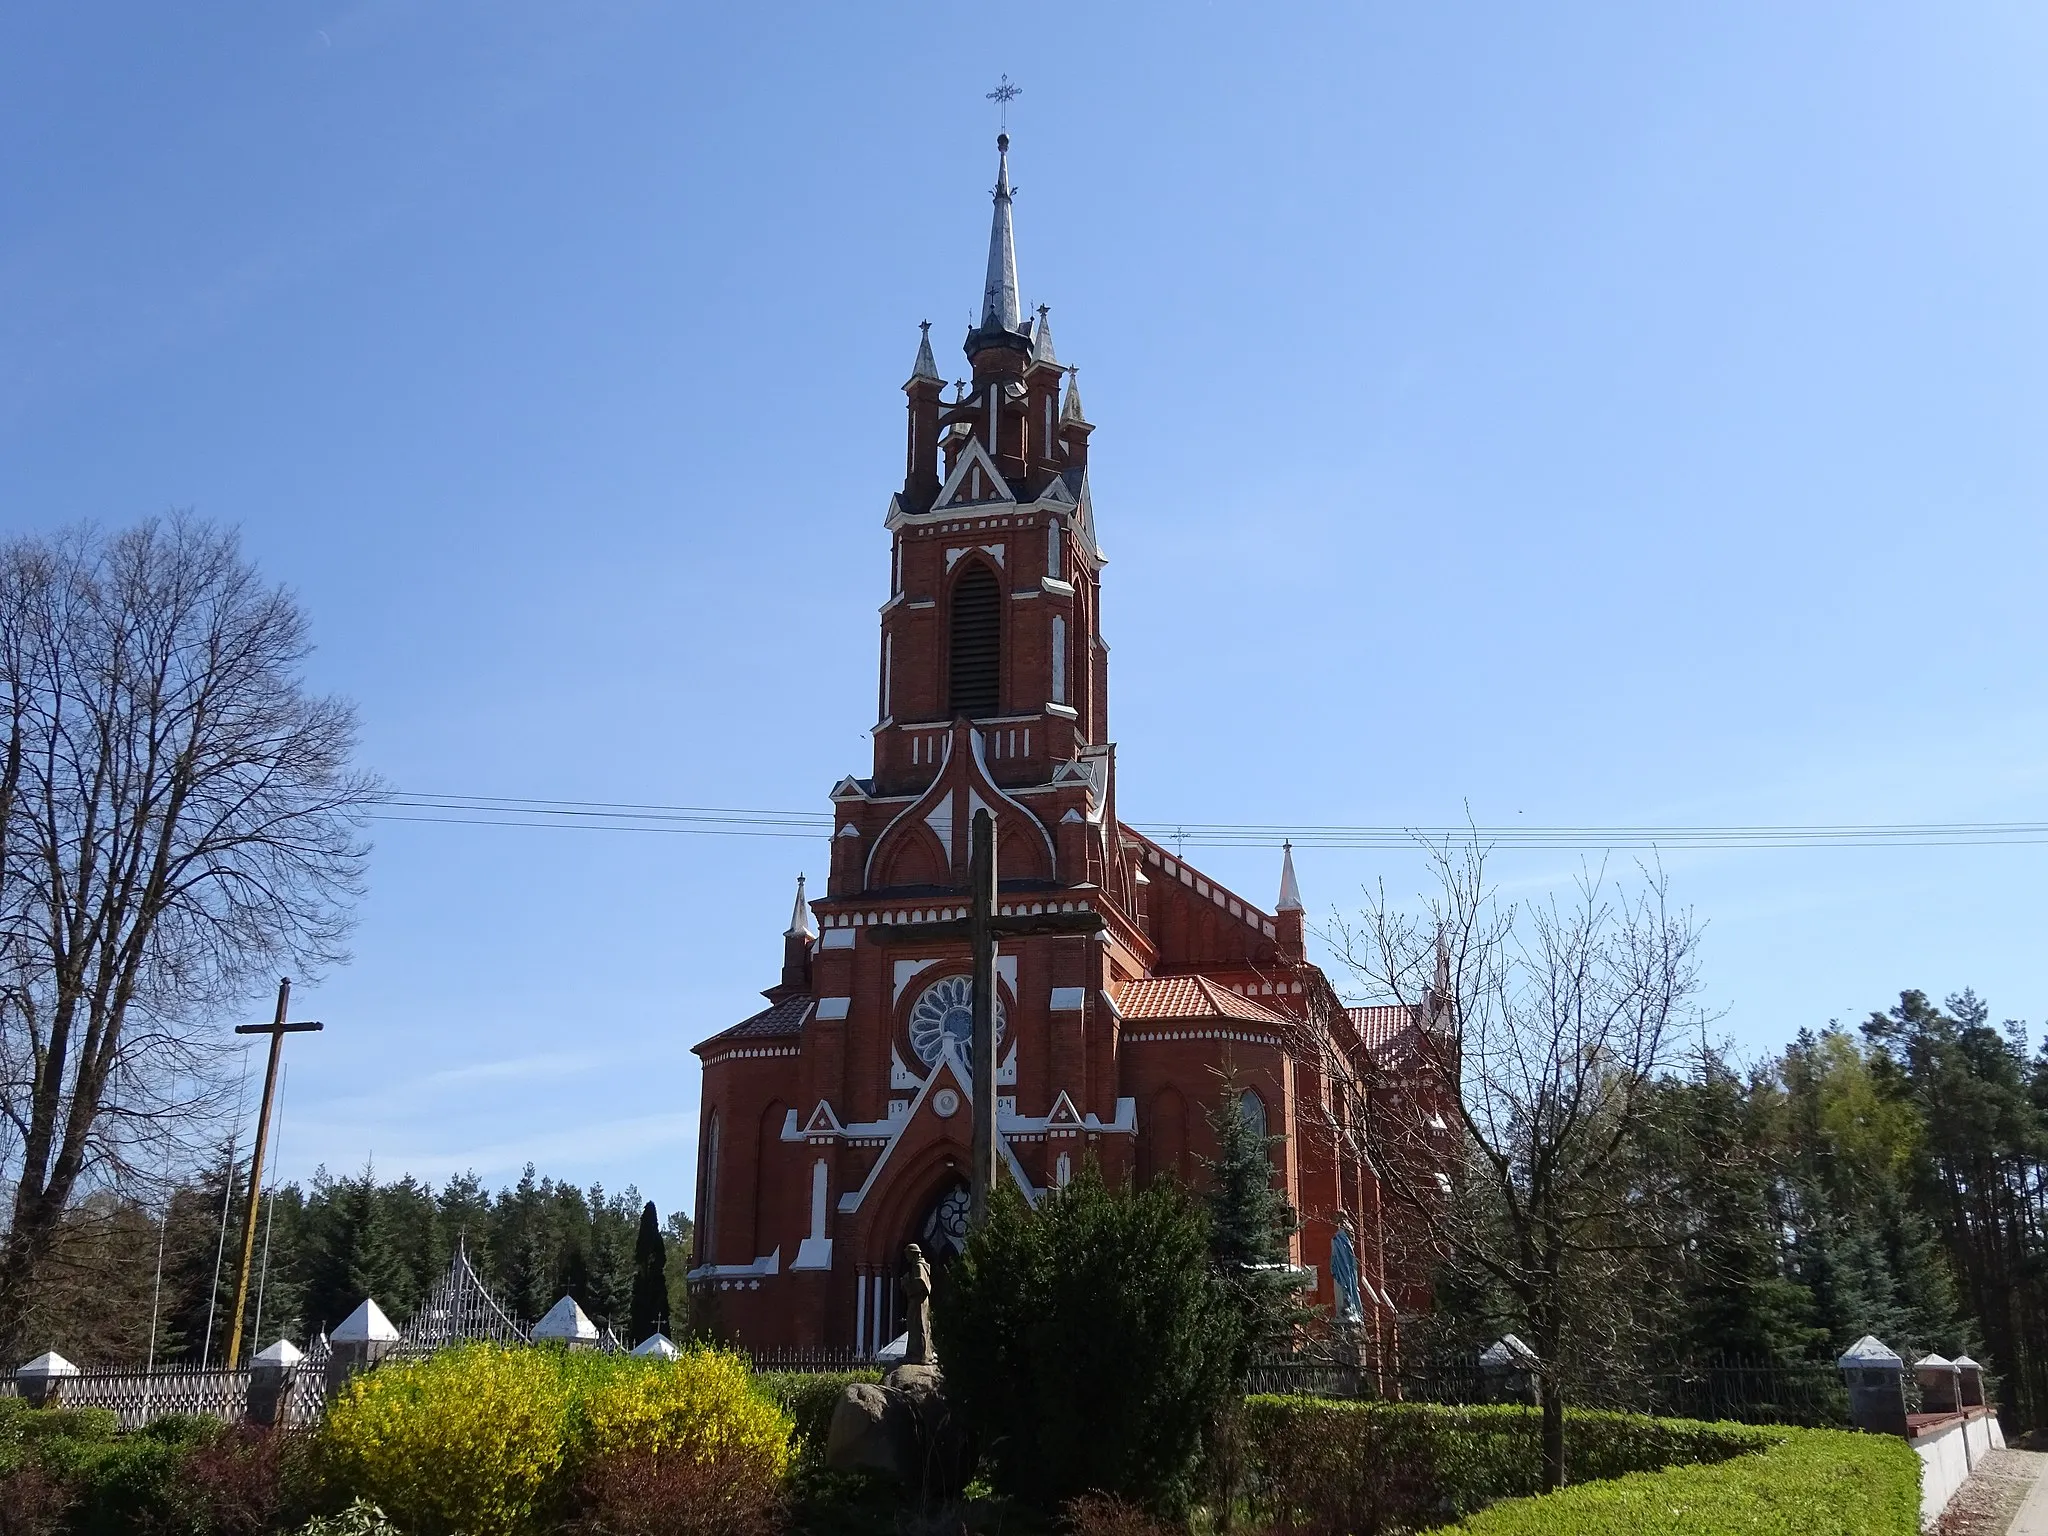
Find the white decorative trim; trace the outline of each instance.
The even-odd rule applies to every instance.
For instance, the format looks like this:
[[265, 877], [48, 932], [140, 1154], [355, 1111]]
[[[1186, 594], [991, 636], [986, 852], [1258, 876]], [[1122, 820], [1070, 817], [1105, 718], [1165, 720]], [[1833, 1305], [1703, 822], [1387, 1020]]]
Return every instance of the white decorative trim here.
[[[942, 487], [930, 511], [924, 514], [904, 515], [892, 510], [892, 519], [915, 524], [927, 518], [962, 518], [966, 507], [984, 507], [994, 503], [1006, 503], [1015, 508], [1018, 501], [978, 437], [970, 437], [953, 470]], [[972, 502], [963, 501], [958, 494], [976, 463], [983, 468], [984, 476], [997, 494]]]
[[806, 1237], [800, 1241], [798, 1254], [790, 1267], [792, 1272], [801, 1271], [830, 1270], [832, 1263], [833, 1239], [820, 1237]]
[[1041, 590], [1056, 596], [1072, 597], [1076, 591], [1073, 585], [1065, 581], [1050, 577], [1041, 578]]
[[1039, 817], [1029, 808], [995, 783], [987, 765], [982, 731], [975, 730], [968, 732], [973, 765], [978, 769], [984, 784], [998, 799], [1016, 810], [1028, 825], [1039, 832], [1047, 854], [1049, 869], [1057, 876], [1059, 865], [1058, 854], [1051, 835]]
[[1045, 713], [1058, 716], [1071, 721], [1079, 719], [1077, 709], [1061, 704], [1049, 702], [1045, 706]]
[[1249, 1044], [1276, 1049], [1284, 1048], [1280, 1038], [1239, 1031], [1190, 1029], [1185, 1030], [1126, 1032], [1121, 1036], [1123, 1043], [1152, 1043], [1197, 1040], [1217, 1040]]
[[863, 885], [872, 887], [875, 861], [881, 848], [888, 842], [890, 834], [907, 817], [914, 813], [918, 805], [943, 785], [952, 750], [952, 737], [950, 731], [946, 736], [945, 754], [938, 763], [933, 785], [915, 797], [887, 824], [873, 842], [863, 870]]
[[949, 859], [958, 860], [957, 840], [958, 822], [955, 813], [956, 793], [948, 792], [924, 818], [925, 823], [946, 849]]
[[686, 1272], [686, 1280], [693, 1283], [702, 1280], [752, 1279], [777, 1275], [780, 1271], [780, 1246], [770, 1254], [756, 1258], [751, 1263], [734, 1265], [705, 1264]]
[[716, 1056], [705, 1059], [702, 1066], [706, 1069], [733, 1059], [751, 1059], [781, 1057], [794, 1057], [802, 1054], [801, 1046], [778, 1046], [774, 1047], [754, 1047], [734, 1048]]
[[856, 930], [849, 928], [826, 928], [820, 935], [819, 945], [820, 949], [851, 949], [855, 947], [857, 936]]

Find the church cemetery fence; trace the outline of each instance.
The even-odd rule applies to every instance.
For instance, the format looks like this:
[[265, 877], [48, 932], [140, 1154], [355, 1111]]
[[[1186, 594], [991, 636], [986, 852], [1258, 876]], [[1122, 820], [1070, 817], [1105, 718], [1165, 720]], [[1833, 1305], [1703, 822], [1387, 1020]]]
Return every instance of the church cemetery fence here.
[[[111, 1412], [122, 1430], [138, 1429], [169, 1417], [209, 1417], [231, 1424], [247, 1417], [256, 1372], [249, 1367], [226, 1368], [177, 1365], [143, 1369], [116, 1367], [83, 1368], [63, 1380], [50, 1405], [70, 1409], [93, 1409]], [[285, 1374], [289, 1390], [280, 1395], [277, 1422], [289, 1427], [308, 1427], [319, 1419], [326, 1405], [326, 1359], [311, 1356]], [[0, 1382], [0, 1397], [26, 1397], [22, 1383], [12, 1377]]]

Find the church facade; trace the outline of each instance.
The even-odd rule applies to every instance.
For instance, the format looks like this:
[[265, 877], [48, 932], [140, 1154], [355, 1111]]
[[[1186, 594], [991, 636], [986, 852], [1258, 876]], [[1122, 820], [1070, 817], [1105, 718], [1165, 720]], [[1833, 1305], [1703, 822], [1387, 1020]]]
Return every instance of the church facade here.
[[1397, 1052], [1418, 1030], [1404, 1011], [1344, 1008], [1303, 949], [1303, 909], [1288, 854], [1272, 911], [1219, 883], [1120, 820], [1101, 609], [1104, 564], [1087, 477], [1091, 427], [1042, 309], [1029, 316], [1019, 308], [1006, 137], [1002, 137], [982, 316], [964, 340], [972, 381], [947, 392], [925, 332], [908, 382], [904, 480], [889, 502], [890, 582], [881, 611], [872, 769], [835, 785], [829, 876], [823, 892], [799, 890], [767, 1008], [694, 1046], [703, 1066], [692, 1295], [722, 1335], [749, 1347], [836, 1347], [868, 1355], [900, 1331], [897, 1272], [908, 1241], [942, 1265], [964, 1242], [970, 1126], [970, 960], [966, 942], [886, 947], [868, 929], [966, 916], [969, 823], [984, 808], [995, 820], [1002, 913], [1094, 911], [1101, 930], [1006, 939], [996, 965], [998, 1169], [1036, 1202], [1093, 1158], [1109, 1179], [1173, 1177], [1199, 1186], [1226, 1070], [1242, 1088], [1241, 1111], [1276, 1135], [1275, 1176], [1304, 1220], [1292, 1252], [1316, 1303], [1332, 1309], [1331, 1246], [1340, 1220], [1355, 1242], [1364, 1335], [1389, 1340], [1396, 1315], [1426, 1303], [1426, 1273], [1405, 1258], [1397, 1211], [1384, 1210], [1371, 1168], [1338, 1155], [1315, 1128], [1329, 1095], [1298, 1039], [1310, 1018], [1344, 1031], [1354, 1050]]

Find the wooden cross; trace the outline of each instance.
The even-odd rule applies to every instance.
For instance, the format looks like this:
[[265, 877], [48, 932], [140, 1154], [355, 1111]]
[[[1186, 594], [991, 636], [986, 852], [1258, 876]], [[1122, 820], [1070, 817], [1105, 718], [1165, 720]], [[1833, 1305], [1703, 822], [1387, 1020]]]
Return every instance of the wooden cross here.
[[237, 1368], [260, 1203], [262, 1173], [275, 1085], [279, 1066], [283, 1036], [289, 1033], [322, 1031], [322, 1022], [286, 1022], [291, 984], [289, 977], [280, 980], [274, 1021], [268, 1024], [235, 1026], [235, 1034], [268, 1034], [271, 1040], [254, 1147], [226, 1366], [230, 1370]]
[[984, 1222], [996, 1171], [996, 1055], [994, 1035], [994, 976], [999, 938], [1051, 934], [1091, 934], [1105, 927], [1101, 914], [1093, 910], [1002, 916], [997, 911], [997, 866], [992, 813], [978, 808], [971, 823], [969, 916], [964, 919], [912, 924], [880, 924], [867, 929], [873, 943], [900, 946], [966, 939], [973, 957], [972, 1036], [969, 1064], [972, 1086], [971, 1181], [970, 1229], [978, 1229]]

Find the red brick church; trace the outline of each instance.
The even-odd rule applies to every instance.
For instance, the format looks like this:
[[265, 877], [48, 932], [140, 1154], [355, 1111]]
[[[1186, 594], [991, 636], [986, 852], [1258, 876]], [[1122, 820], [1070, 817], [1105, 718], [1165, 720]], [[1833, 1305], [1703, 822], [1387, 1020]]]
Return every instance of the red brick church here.
[[[1283, 1137], [1274, 1172], [1304, 1220], [1293, 1258], [1313, 1270], [1316, 1301], [1329, 1308], [1333, 1222], [1343, 1212], [1356, 1235], [1365, 1327], [1375, 1339], [1427, 1300], [1368, 1167], [1335, 1158], [1312, 1130], [1308, 1108], [1327, 1090], [1289, 1047], [1309, 998], [1335, 999], [1322, 973], [1304, 959], [1302, 906], [1288, 854], [1272, 911], [1226, 888], [1120, 821], [1101, 610], [1103, 564], [1087, 476], [1092, 426], [1046, 321], [1019, 308], [1006, 137], [1002, 137], [982, 317], [964, 339], [972, 382], [949, 395], [925, 333], [908, 383], [904, 481], [887, 508], [890, 584], [881, 612], [873, 770], [835, 786], [829, 884], [808, 901], [801, 881], [769, 1007], [693, 1047], [703, 1064], [694, 1289], [719, 1331], [747, 1345], [876, 1348], [898, 1332], [895, 1273], [907, 1241], [942, 1263], [963, 1243], [967, 1202], [969, 959], [965, 942], [912, 950], [866, 941], [864, 928], [965, 916], [969, 821], [984, 807], [995, 816], [1003, 912], [1094, 909], [1102, 931], [1006, 940], [998, 961], [998, 1161], [1030, 1200], [1062, 1185], [1090, 1157], [1113, 1179], [1170, 1175], [1199, 1185], [1226, 1061], [1247, 1090], [1243, 1111]], [[1337, 1010], [1359, 1049], [1398, 1050], [1414, 1026], [1396, 1009]]]

